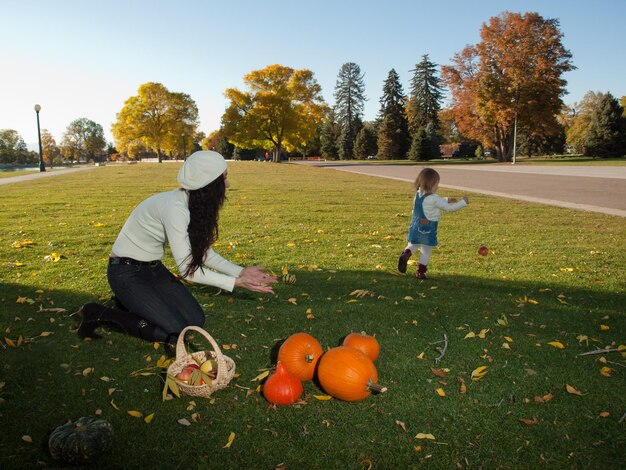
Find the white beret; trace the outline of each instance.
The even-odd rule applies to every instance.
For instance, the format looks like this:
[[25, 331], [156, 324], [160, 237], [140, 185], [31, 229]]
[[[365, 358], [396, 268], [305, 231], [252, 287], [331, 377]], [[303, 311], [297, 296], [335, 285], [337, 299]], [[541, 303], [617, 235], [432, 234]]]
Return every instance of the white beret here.
[[179, 171], [177, 178], [178, 182], [184, 189], [195, 190], [206, 186], [225, 172], [227, 168], [226, 162], [223, 157], [219, 153], [212, 151], [198, 151], [189, 156], [183, 164]]

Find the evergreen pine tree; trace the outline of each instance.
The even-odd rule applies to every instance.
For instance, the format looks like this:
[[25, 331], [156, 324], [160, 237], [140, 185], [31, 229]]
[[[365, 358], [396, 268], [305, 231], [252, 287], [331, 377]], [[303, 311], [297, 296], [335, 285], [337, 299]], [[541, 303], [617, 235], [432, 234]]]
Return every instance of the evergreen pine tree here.
[[413, 137], [411, 147], [409, 153], [409, 159], [416, 161], [429, 161], [432, 157], [432, 153], [431, 140], [427, 131], [426, 127], [421, 127], [415, 133]]
[[385, 82], [383, 88], [383, 95], [380, 101], [381, 105], [380, 118], [380, 126], [378, 132], [378, 156], [382, 159], [406, 159], [410, 142], [408, 124], [405, 112], [405, 105], [406, 99], [396, 71], [392, 68]]
[[585, 143], [585, 154], [589, 155], [605, 157], [610, 156], [621, 156], [624, 152], [624, 130], [622, 114], [623, 110], [616, 99], [609, 92], [601, 98], [591, 117], [591, 122]]
[[341, 159], [351, 159], [353, 155], [354, 140], [362, 125], [361, 117], [363, 113], [364, 103], [366, 99], [364, 91], [365, 87], [362, 74], [359, 66], [354, 63], [350, 62], [342, 65], [337, 78], [334, 95], [335, 101], [336, 118], [341, 130], [341, 137], [338, 143], [338, 153]]
[[420, 128], [432, 123], [437, 131], [439, 124], [439, 112], [441, 108], [441, 102], [443, 98], [443, 90], [440, 79], [437, 74], [437, 65], [429, 60], [428, 54], [422, 55], [422, 61], [415, 66], [414, 73], [411, 84], [410, 96], [407, 115], [408, 114], [409, 125], [412, 135]]
[[357, 135], [354, 146], [354, 159], [365, 159], [370, 156], [373, 156], [377, 154], [377, 148], [376, 133], [372, 125], [366, 123], [361, 129]]
[[339, 158], [338, 145], [337, 147], [340, 135], [340, 129], [335, 120], [335, 111], [331, 108], [327, 114], [321, 129], [320, 141], [321, 147], [321, 155], [327, 160], [336, 160]]

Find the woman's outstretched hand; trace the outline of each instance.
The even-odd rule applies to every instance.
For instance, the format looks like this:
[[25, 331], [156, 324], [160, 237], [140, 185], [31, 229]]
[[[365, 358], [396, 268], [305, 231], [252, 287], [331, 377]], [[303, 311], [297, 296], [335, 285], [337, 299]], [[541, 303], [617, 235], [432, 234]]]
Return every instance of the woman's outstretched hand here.
[[240, 287], [255, 292], [273, 294], [274, 292], [272, 288], [269, 284], [277, 282], [277, 278], [264, 272], [266, 268], [263, 266], [249, 266], [251, 267], [244, 268], [235, 282], [235, 287]]

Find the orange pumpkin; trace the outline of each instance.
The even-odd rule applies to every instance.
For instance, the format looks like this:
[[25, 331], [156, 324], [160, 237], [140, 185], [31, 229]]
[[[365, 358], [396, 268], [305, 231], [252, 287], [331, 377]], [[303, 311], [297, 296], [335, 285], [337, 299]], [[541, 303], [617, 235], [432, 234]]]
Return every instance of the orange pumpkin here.
[[313, 378], [319, 360], [323, 353], [323, 350], [319, 342], [312, 336], [306, 333], [301, 332], [292, 335], [286, 339], [279, 349], [278, 356], [278, 361], [282, 363], [288, 371], [302, 381], [307, 381]]
[[318, 369], [318, 378], [321, 386], [330, 396], [346, 401], [360, 401], [366, 398], [373, 392], [383, 392], [387, 389], [377, 384], [378, 379], [377, 370], [370, 358], [359, 350], [351, 347], [341, 346], [329, 350], [322, 356]]
[[297, 401], [300, 397], [303, 391], [302, 383], [294, 376], [287, 371], [283, 364], [279, 362], [275, 372], [267, 378], [263, 386], [263, 395], [270, 403], [282, 405], [289, 405]]
[[364, 353], [374, 362], [378, 358], [380, 349], [379, 344], [375, 337], [368, 335], [364, 332], [358, 333], [349, 333], [344, 339], [343, 346], [356, 348]]

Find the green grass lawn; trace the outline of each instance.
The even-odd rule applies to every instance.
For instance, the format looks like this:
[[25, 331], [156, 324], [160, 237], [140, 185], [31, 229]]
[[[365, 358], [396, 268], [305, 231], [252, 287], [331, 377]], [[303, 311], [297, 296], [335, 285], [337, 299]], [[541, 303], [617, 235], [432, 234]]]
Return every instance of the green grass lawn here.
[[[0, 467], [9, 469], [59, 468], [47, 453], [47, 434], [60, 424], [77, 417], [99, 415], [113, 423], [114, 447], [91, 468], [363, 469], [418, 468], [619, 468], [626, 465], [626, 409], [626, 360], [619, 352], [579, 356], [583, 352], [626, 345], [626, 238], [623, 218], [470, 194], [471, 205], [459, 212], [445, 215], [440, 226], [440, 247], [433, 252], [429, 269], [432, 280], [417, 282], [413, 264], [406, 275], [398, 275], [396, 265], [410, 218], [413, 190], [409, 183], [297, 165], [230, 162], [231, 187], [221, 219], [218, 252], [240, 264], [265, 264], [278, 274], [283, 266], [298, 278], [295, 284], [278, 284], [275, 297], [237, 291], [231, 294], [200, 286], [192, 289], [207, 313], [206, 328], [237, 364], [237, 378], [210, 400], [186, 397], [162, 401], [163, 371], [155, 365], [169, 350], [109, 331], [101, 341], [80, 341], [75, 335], [75, 313], [83, 303], [111, 296], [105, 274], [107, 256], [119, 229], [134, 206], [150, 194], [174, 188], [178, 164], [119, 165], [3, 186], [0, 207], [0, 325], [2, 329], [0, 356]], [[301, 405], [272, 409], [251, 380], [274, 362], [279, 341], [298, 331], [310, 332], [326, 348], [335, 346], [351, 331], [374, 333], [382, 346], [376, 369], [388, 392], [357, 403], [317, 400], [322, 393], [314, 383], [307, 383]], [[436, 363], [438, 343], [446, 335], [449, 342], [444, 358]], [[473, 382], [470, 375], [478, 366], [488, 366], [484, 378]], [[194, 348], [209, 348], [197, 335], [191, 342]], [[491, 248], [488, 257], [476, 254], [481, 244]], [[57, 262], [46, 260], [54, 252], [62, 256]], [[433, 435], [435, 440], [415, 438], [420, 433]], [[224, 447], [231, 432], [236, 435], [230, 447]], [[483, 337], [465, 338], [484, 331]]]

